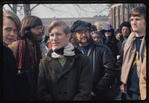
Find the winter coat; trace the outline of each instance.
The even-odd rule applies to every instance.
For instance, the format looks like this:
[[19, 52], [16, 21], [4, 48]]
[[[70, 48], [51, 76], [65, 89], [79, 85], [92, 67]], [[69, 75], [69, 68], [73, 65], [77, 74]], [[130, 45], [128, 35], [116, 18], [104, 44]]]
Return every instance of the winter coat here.
[[[22, 68], [20, 69], [24, 70], [28, 70], [30, 75], [31, 79], [34, 89], [34, 91], [37, 99], [38, 92], [37, 87], [38, 89], [38, 81], [39, 65], [40, 59], [42, 58], [41, 53], [41, 51], [38, 43], [34, 43], [30, 41], [30, 40], [26, 38], [27, 39], [23, 40], [23, 46], [21, 46], [25, 48], [25, 50], [23, 48], [23, 51], [26, 51], [22, 54]], [[14, 42], [10, 45], [9, 46], [10, 48], [13, 52], [16, 59], [17, 59], [17, 55], [19, 55], [17, 51], [18, 49], [18, 47], [19, 41], [16, 41]]]
[[141, 71], [140, 77], [140, 81], [139, 86], [140, 84], [140, 90], [141, 100], [145, 100], [147, 96], [145, 95], [147, 95], [146, 92], [147, 94], [146, 90], [147, 92], [146, 88], [147, 90], [146, 86], [147, 88], [146, 84], [147, 86], [146, 79], [147, 81], [146, 74], [147, 74], [146, 71], [147, 67], [146, 69], [146, 50], [144, 54], [145, 55], [142, 66]]
[[[127, 81], [129, 72], [132, 67], [132, 64], [135, 56], [136, 50], [136, 44], [135, 39], [136, 41], [136, 37], [133, 31], [128, 38], [125, 44], [123, 54], [122, 70], [121, 71], [121, 80], [123, 84], [121, 86], [121, 91], [123, 92], [127, 92]], [[140, 53], [139, 64], [137, 68], [137, 72], [138, 78], [140, 78], [140, 74], [142, 63], [143, 65], [144, 53], [146, 45], [145, 36], [144, 36], [141, 43], [140, 48]]]
[[95, 41], [91, 39], [89, 50], [87, 54], [87, 56], [89, 56], [92, 66], [93, 70], [93, 79], [92, 86], [93, 84], [92, 89], [93, 93], [97, 94], [95, 95], [101, 95], [97, 98], [102, 99], [103, 93], [105, 93], [107, 88], [110, 87], [110, 86], [113, 82], [115, 78], [115, 66], [113, 60], [114, 62], [112, 54], [109, 48], [105, 45], [99, 42]]
[[117, 59], [117, 55], [119, 54], [119, 50], [117, 45], [118, 41], [114, 35], [112, 35], [108, 38], [110, 39], [105, 43], [106, 37], [104, 38], [103, 43], [104, 44], [108, 46], [111, 50], [116, 63]]
[[9, 48], [3, 44], [3, 99], [9, 101], [15, 100], [19, 100], [20, 99], [19, 94], [20, 93], [22, 92], [17, 89], [19, 88], [18, 85], [17, 75], [18, 69], [15, 59], [13, 55], [13, 53], [10, 48]]
[[92, 70], [89, 58], [83, 54], [78, 54], [74, 56], [72, 56], [66, 57], [66, 62], [63, 67], [60, 64], [58, 60], [59, 59], [55, 59], [50, 56], [50, 52], [49, 52], [46, 57], [41, 60], [39, 67], [38, 85], [39, 95], [39, 99], [42, 100], [46, 101], [51, 100], [89, 100], [91, 96], [92, 80]]

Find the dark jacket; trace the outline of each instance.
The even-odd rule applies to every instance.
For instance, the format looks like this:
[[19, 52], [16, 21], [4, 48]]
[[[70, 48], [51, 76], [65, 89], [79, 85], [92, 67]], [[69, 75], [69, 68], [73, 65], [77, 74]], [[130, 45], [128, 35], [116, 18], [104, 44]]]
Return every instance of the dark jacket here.
[[39, 67], [38, 85], [39, 95], [39, 99], [42, 100], [46, 101], [49, 100], [89, 100], [91, 96], [92, 80], [92, 70], [89, 58], [80, 52], [80, 54], [75, 55], [77, 56], [72, 56], [66, 57], [66, 62], [63, 67], [60, 64], [58, 60], [51, 57], [50, 56], [50, 52], [49, 52], [46, 57], [41, 60]]
[[103, 95], [103, 94], [106, 90], [113, 82], [115, 78], [115, 66], [114, 64], [112, 55], [110, 49], [105, 45], [101, 43], [95, 41], [91, 39], [89, 50], [87, 56], [89, 56], [92, 66], [93, 70], [93, 76], [92, 89], [93, 93], [97, 94], [95, 95], [101, 95], [97, 98], [101, 99]]
[[106, 38], [104, 38], [103, 43], [104, 44], [108, 46], [111, 50], [116, 63], [117, 59], [117, 55], [119, 54], [119, 51], [117, 46], [118, 40], [114, 37], [116, 36], [112, 35], [108, 38], [110, 39], [105, 43]]
[[19, 98], [19, 94], [18, 87], [19, 89], [18, 85], [17, 76], [18, 68], [16, 64], [15, 57], [14, 59], [13, 53], [10, 48], [9, 48], [3, 44], [3, 99], [6, 100], [10, 101], [15, 100], [19, 100], [20, 96]]
[[117, 61], [116, 64], [116, 75], [118, 84], [121, 85], [123, 83], [120, 81], [121, 71], [123, 59], [124, 47], [127, 40], [126, 38], [122, 43], [122, 44], [120, 52], [120, 56]]

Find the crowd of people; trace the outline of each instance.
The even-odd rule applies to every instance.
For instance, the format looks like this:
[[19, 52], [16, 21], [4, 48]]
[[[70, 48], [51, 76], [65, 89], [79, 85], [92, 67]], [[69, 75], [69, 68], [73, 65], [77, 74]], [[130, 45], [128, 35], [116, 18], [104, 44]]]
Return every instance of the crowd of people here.
[[[91, 24], [90, 22], [78, 20], [74, 22], [70, 28], [64, 21], [53, 21], [49, 26], [48, 30], [49, 34], [47, 34], [43, 41], [44, 31], [44, 27], [40, 18], [36, 16], [26, 16], [20, 21], [17, 15], [10, 11], [3, 11], [3, 99], [6, 101], [42, 101], [65, 100], [89, 100], [93, 101], [98, 100], [146, 100], [146, 28], [146, 7], [136, 7], [131, 10], [129, 14], [129, 21], [125, 21], [120, 25], [119, 29], [115, 30], [111, 24], [107, 24], [103, 30], [98, 30], [95, 25]], [[20, 84], [26, 82], [22, 85]]]

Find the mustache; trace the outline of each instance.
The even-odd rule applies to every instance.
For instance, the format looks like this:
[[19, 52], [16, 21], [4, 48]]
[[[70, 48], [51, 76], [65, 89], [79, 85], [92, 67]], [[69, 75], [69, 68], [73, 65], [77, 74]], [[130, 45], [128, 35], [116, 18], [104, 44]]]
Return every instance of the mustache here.
[[82, 40], [84, 38], [89, 39], [87, 36], [85, 36], [80, 39]]

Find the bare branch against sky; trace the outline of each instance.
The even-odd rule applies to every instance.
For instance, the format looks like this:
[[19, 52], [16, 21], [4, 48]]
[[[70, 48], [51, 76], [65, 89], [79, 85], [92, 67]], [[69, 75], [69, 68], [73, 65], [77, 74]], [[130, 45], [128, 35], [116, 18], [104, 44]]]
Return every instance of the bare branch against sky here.
[[[30, 4], [30, 9], [31, 15], [33, 15], [37, 16], [41, 18], [53, 18], [53, 17], [58, 18], [62, 18], [79, 17], [92, 17], [96, 15], [104, 15], [108, 16], [109, 12], [109, 8], [108, 8], [107, 4], [100, 4], [94, 3], [92, 4]], [[23, 4], [17, 4], [17, 14], [20, 18], [21, 20], [24, 16], [24, 12], [23, 8], [24, 10]], [[9, 6], [11, 6], [12, 9], [11, 3], [10, 5], [6, 4], [3, 6], [3, 10], [11, 10]]]

